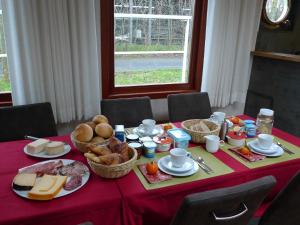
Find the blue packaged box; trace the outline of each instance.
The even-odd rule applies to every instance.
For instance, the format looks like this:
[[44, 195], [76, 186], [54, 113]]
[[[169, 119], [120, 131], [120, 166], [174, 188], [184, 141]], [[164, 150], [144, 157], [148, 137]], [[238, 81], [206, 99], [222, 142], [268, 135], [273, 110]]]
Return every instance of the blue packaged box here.
[[173, 147], [176, 148], [180, 148], [187, 149], [188, 147], [189, 141], [191, 140], [191, 136], [182, 129], [178, 128], [174, 128], [167, 131], [168, 135], [173, 139]]

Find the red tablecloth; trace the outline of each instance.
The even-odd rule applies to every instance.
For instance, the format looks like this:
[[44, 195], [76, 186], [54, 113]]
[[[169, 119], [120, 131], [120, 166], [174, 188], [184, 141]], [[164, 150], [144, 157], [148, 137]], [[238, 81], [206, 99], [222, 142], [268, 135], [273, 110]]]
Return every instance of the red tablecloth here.
[[[0, 143], [0, 220], [0, 224], [62, 224], [66, 225], [70, 224], [75, 225], [86, 221], [90, 221], [94, 224], [99, 224], [116, 225], [121, 224], [121, 209], [122, 205], [121, 196], [117, 186], [114, 180], [102, 179], [92, 172], [88, 183], [83, 187], [77, 191], [69, 195], [49, 201], [36, 201], [24, 199], [18, 196], [12, 191], [11, 186], [12, 180], [17, 173], [17, 169], [41, 161], [40, 159], [31, 157], [24, 154], [23, 148], [28, 141], [17, 141], [11, 142]], [[84, 157], [76, 149], [72, 148], [71, 152], [61, 158], [77, 160], [86, 163]], [[55, 140], [59, 140], [71, 143], [69, 137], [66, 136], [62, 137], [56, 137]]]
[[[300, 159], [256, 169], [249, 169], [223, 151], [219, 151], [214, 155], [235, 170], [230, 174], [194, 182], [172, 186], [164, 188], [152, 190], [145, 190], [138, 178], [133, 172], [124, 177], [117, 180], [123, 199], [123, 223], [126, 225], [133, 224], [137, 225], [146, 224], [164, 225], [170, 223], [184, 197], [189, 194], [224, 187], [235, 185], [251, 180], [268, 175], [276, 176], [277, 184], [268, 197], [266, 202], [257, 213], [258, 217], [261, 214], [268, 204], [268, 203], [285, 185], [288, 181], [300, 168]], [[273, 129], [273, 134], [294, 144], [300, 147], [300, 139], [286, 133], [277, 129]], [[249, 119], [249, 117], [242, 116], [243, 119]]]

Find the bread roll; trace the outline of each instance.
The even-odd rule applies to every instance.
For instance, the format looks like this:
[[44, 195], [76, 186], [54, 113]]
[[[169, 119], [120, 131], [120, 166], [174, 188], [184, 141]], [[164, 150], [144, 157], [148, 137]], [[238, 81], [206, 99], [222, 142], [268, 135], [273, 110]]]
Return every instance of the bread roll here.
[[78, 141], [83, 142], [89, 142], [93, 137], [93, 129], [88, 125], [84, 123], [83, 124], [79, 124], [75, 129], [73, 133], [74, 136]]
[[92, 121], [96, 124], [104, 123], [108, 123], [108, 121], [107, 117], [106, 117], [103, 115], [96, 115], [93, 119]]
[[89, 142], [93, 144], [98, 144], [104, 142], [105, 139], [101, 137], [97, 136], [93, 138], [91, 138], [93, 139]]
[[90, 126], [93, 130], [95, 129], [96, 125], [94, 122], [90, 121], [91, 122], [86, 122], [86, 124]]
[[108, 138], [112, 136], [113, 134], [113, 129], [109, 124], [105, 123], [101, 123], [96, 126], [95, 131], [97, 135], [104, 138]]

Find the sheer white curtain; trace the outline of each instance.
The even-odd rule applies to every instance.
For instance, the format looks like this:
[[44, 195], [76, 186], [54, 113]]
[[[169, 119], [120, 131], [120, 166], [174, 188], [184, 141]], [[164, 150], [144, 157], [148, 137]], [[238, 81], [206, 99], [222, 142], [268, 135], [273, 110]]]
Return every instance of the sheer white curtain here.
[[206, 32], [206, 37], [204, 63], [202, 85], [201, 90], [208, 92], [212, 106], [223, 107], [236, 102], [244, 102], [246, 97], [246, 93], [249, 81], [252, 62], [250, 51], [254, 49], [259, 25], [263, 0], [208, 0], [208, 6]]
[[26, 104], [47, 101], [51, 102], [55, 117], [58, 122], [68, 122], [75, 119], [86, 119], [100, 112], [100, 103], [101, 95], [100, 90], [101, 84], [99, 71], [100, 57], [99, 51], [100, 41], [99, 33], [100, 25], [99, 15], [100, 11], [100, 0], [28, 0], [24, 1], [16, 0], [2, 0], [4, 19], [4, 23], [7, 46], [7, 52], [9, 60], [9, 67], [12, 86], [13, 105]]

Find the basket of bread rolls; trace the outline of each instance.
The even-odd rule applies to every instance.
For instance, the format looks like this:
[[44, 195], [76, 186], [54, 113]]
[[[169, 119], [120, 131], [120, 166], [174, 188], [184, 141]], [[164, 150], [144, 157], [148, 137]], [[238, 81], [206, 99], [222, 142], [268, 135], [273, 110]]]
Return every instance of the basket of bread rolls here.
[[123, 176], [129, 173], [133, 168], [136, 162], [137, 158], [137, 151], [129, 146], [126, 142], [120, 142], [116, 137], [112, 137], [107, 145], [101, 145], [89, 144], [86, 149], [89, 150], [84, 155], [87, 159], [87, 161], [90, 166], [92, 171], [98, 175], [105, 178], [118, 178]]
[[110, 139], [113, 135], [113, 129], [109, 123], [107, 118], [103, 115], [96, 115], [91, 121], [84, 123], [79, 124], [71, 134], [71, 140], [74, 145], [80, 152], [85, 153], [89, 151], [86, 149], [87, 145], [91, 144], [100, 145], [104, 145], [108, 144]]
[[205, 140], [204, 136], [211, 135], [219, 135], [220, 129], [220, 125], [216, 124], [216, 123], [211, 121], [207, 119], [190, 119], [192, 120], [187, 120], [182, 122], [181, 125], [184, 130], [191, 135], [192, 138], [192, 142], [197, 143], [205, 143]]

